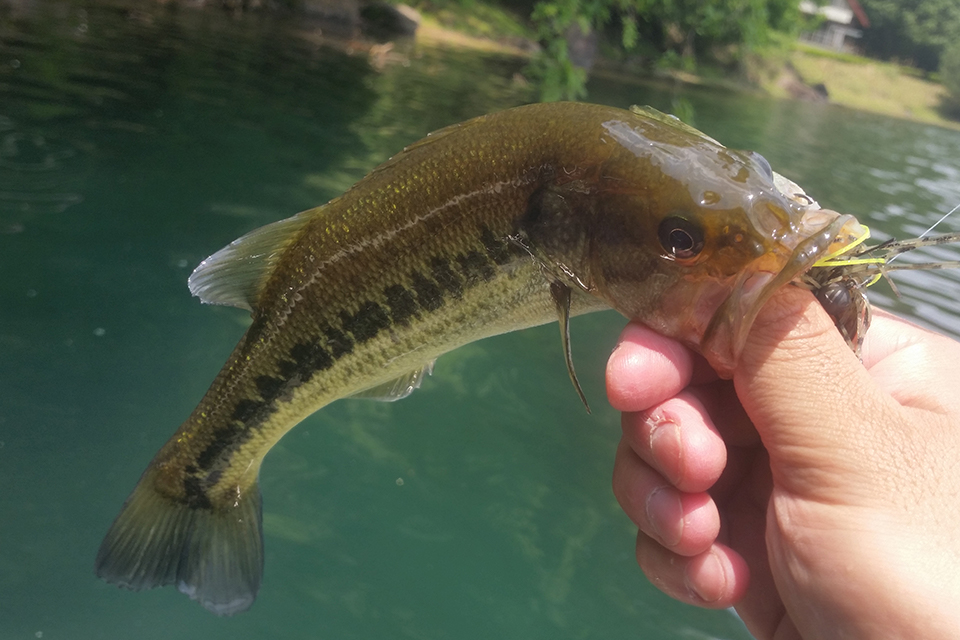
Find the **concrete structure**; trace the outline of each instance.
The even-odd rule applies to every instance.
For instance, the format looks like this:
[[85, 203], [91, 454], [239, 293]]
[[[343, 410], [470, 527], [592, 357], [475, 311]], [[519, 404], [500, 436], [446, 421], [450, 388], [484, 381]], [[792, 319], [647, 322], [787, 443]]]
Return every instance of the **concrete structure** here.
[[862, 37], [862, 29], [869, 27], [869, 19], [857, 0], [832, 0], [824, 6], [819, 6], [811, 0], [802, 0], [799, 6], [801, 11], [809, 15], [818, 15], [823, 18], [823, 22], [818, 30], [800, 35], [802, 41], [835, 51], [854, 51], [856, 39]]

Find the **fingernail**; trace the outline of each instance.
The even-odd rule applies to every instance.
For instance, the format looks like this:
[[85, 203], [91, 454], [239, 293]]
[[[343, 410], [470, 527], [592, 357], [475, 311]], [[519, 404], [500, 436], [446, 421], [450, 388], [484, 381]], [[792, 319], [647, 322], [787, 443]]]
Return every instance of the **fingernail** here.
[[681, 501], [674, 491], [665, 487], [660, 487], [651, 492], [646, 501], [646, 512], [647, 520], [653, 530], [651, 533], [663, 544], [669, 547], [676, 546], [680, 541], [683, 531], [683, 514]]
[[[726, 576], [723, 565], [719, 557], [715, 553], [711, 552], [699, 563], [692, 562], [687, 565], [684, 578], [687, 589], [696, 597], [705, 603], [713, 603], [720, 599], [726, 588]], [[696, 566], [696, 580], [689, 572]]]
[[[647, 421], [651, 429], [649, 437], [649, 447], [655, 459], [661, 462], [671, 461], [670, 465], [663, 465], [666, 469], [660, 471], [667, 471], [672, 475], [680, 470], [680, 459], [682, 448], [680, 444], [680, 433], [679, 426], [673, 419], [658, 415], [648, 417]], [[668, 477], [672, 482], [675, 478]]]

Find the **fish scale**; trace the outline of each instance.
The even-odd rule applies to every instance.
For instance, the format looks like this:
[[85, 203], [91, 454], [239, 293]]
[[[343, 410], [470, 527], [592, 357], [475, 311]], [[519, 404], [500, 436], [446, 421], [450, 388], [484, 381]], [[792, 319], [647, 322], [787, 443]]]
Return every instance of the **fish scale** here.
[[[235, 402], [230, 418], [240, 422], [248, 435], [255, 430], [265, 434], [276, 429], [286, 430], [289, 419], [286, 415], [273, 417], [283, 393], [294, 393], [283, 404], [290, 405], [291, 412], [302, 403], [305, 408], [296, 415], [307, 415], [329, 401], [325, 396], [329, 389], [339, 397], [360, 391], [365, 386], [373, 386], [419, 366], [441, 354], [419, 350], [413, 363], [404, 362], [400, 367], [379, 368], [377, 372], [358, 369], [354, 362], [371, 353], [375, 361], [396, 358], [411, 350], [409, 333], [418, 343], [428, 336], [431, 341], [445, 337], [433, 335], [432, 327], [440, 327], [448, 335], [450, 319], [445, 316], [440, 323], [428, 321], [429, 310], [421, 306], [418, 312], [420, 320], [404, 313], [402, 322], [395, 322], [388, 310], [388, 291], [398, 287], [409, 293], [403, 284], [393, 283], [382, 287], [381, 295], [369, 294], [361, 296], [355, 312], [341, 311], [332, 318], [330, 311], [323, 317], [311, 306], [290, 317], [305, 317], [305, 327], [289, 327], [283, 338], [287, 344], [278, 345], [273, 360], [257, 359], [263, 368], [257, 370], [241, 367], [246, 357], [243, 344], [237, 357], [238, 364], [229, 375], [254, 376], [258, 370], [264, 372], [253, 378], [253, 388]], [[441, 263], [444, 282], [431, 291], [439, 304], [449, 297], [459, 302], [463, 314], [477, 314], [474, 303], [464, 299], [465, 292], [483, 283], [487, 284], [480, 301], [494, 300], [498, 309], [504, 310], [507, 304], [496, 296], [506, 289], [496, 276], [493, 260], [482, 263], [487, 266], [486, 277], [478, 273], [470, 261], [463, 261], [458, 274], [448, 260]], [[298, 385], [287, 390], [287, 383], [296, 378], [283, 375], [284, 364], [292, 362], [300, 367]], [[197, 465], [201, 470], [209, 469], [213, 460], [199, 461], [211, 447], [220, 444], [216, 438], [199, 454]], [[250, 340], [272, 349], [272, 340], [258, 343], [260, 331], [258, 326], [247, 333]], [[311, 343], [298, 341], [287, 346], [291, 340], [312, 335], [322, 336]], [[372, 346], [366, 344], [388, 329], [388, 338]], [[228, 438], [240, 438], [231, 425], [223, 429]], [[552, 320], [555, 314], [551, 306], [541, 322]], [[229, 476], [221, 479], [225, 487], [230, 487], [236, 480]], [[310, 359], [297, 358], [305, 350], [313, 350]], [[318, 365], [315, 370], [303, 369], [307, 361]], [[455, 333], [445, 338], [444, 342], [461, 340]], [[321, 380], [311, 375], [322, 370], [327, 371]], [[206, 402], [201, 402], [197, 411], [211, 413], [206, 411]], [[517, 276], [501, 269], [506, 280]], [[187, 459], [195, 458], [192, 450], [185, 453]], [[232, 455], [221, 464], [232, 465]], [[221, 493], [216, 486], [208, 491], [213, 494]], [[444, 305], [438, 304], [432, 311], [440, 311]], [[225, 499], [230, 500], [230, 491], [225, 491]], [[434, 263], [434, 276], [440, 271]], [[340, 368], [332, 366], [343, 361]], [[544, 281], [539, 288], [547, 289]]]
[[102, 542], [95, 569], [102, 578], [133, 590], [171, 584], [216, 613], [226, 616], [248, 608], [257, 595], [264, 565], [258, 469], [269, 449], [303, 418], [334, 400], [353, 396], [395, 401], [413, 391], [438, 356], [475, 340], [560, 319], [564, 359], [579, 393], [567, 336], [569, 316], [609, 307], [702, 351], [720, 372], [730, 370], [757, 309], [775, 288], [810, 266], [851, 218], [820, 210], [816, 222], [805, 223], [808, 213], [776, 189], [768, 166], [759, 156], [730, 151], [705, 136], [654, 112], [633, 113], [596, 105], [561, 103], [517, 108], [448, 127], [406, 148], [330, 203], [251, 232], [202, 262], [190, 279], [190, 290], [204, 301], [250, 309], [254, 321], [195, 410], [151, 462]]
[[[272, 281], [285, 293], [276, 296], [284, 308], [280, 310], [267, 308], [256, 313], [255, 322], [235, 357], [236, 365], [227, 369], [232, 378], [256, 376], [256, 368], [243, 364], [248, 356], [266, 371], [259, 377], [270, 379], [280, 374], [281, 362], [295, 360], [288, 357], [293, 345], [275, 351], [282, 360], [257, 357], [246, 352], [272, 348], [273, 336], [279, 331], [267, 321], [272, 315], [284, 317], [283, 333], [292, 336], [319, 334], [327, 339], [324, 345], [314, 345], [335, 360], [352, 351], [354, 343], [364, 343], [382, 330], [393, 326], [392, 314], [388, 313], [390, 292], [410, 292], [410, 281], [419, 280], [418, 296], [402, 296], [409, 302], [411, 298], [423, 301], [417, 305], [424, 311], [439, 310], [445, 296], [461, 299], [465, 288], [494, 278], [496, 261], [480, 252], [489, 250], [480, 237], [496, 238], [488, 227], [478, 231], [455, 230], [459, 242], [445, 253], [453, 258], [435, 255], [398, 264], [398, 271], [411, 274], [401, 282], [393, 282], [394, 274], [371, 273], [361, 252], [349, 252], [327, 267], [327, 259], [321, 257], [322, 268], [343, 268], [350, 276], [338, 291], [325, 286], [322, 297], [311, 295], [310, 288], [326, 283], [294, 261], [281, 261], [264, 295], [269, 298]], [[299, 243], [311, 247], [311, 255], [337, 254], [348, 238], [364, 233], [363, 226], [348, 222], [360, 210], [386, 210], [404, 213], [403, 209], [394, 206], [393, 197], [403, 195], [411, 178], [402, 175], [392, 181], [400, 185], [396, 188], [378, 187], [376, 193], [387, 202], [371, 197], [361, 197], [353, 206], [346, 206], [350, 193], [336, 203], [347, 209], [339, 225], [329, 223], [321, 230], [307, 229]], [[248, 422], [263, 423], [263, 411], [275, 405], [275, 394], [263, 393], [253, 378], [253, 388], [247, 384], [229, 416], [244, 423], [248, 431]], [[399, 233], [393, 230], [395, 249], [386, 253], [416, 255], [408, 253], [410, 242], [397, 241]], [[197, 411], [211, 415], [227, 413], [202, 401]], [[383, 248], [388, 241], [376, 239], [366, 241], [370, 248]], [[501, 241], [491, 246], [501, 258], [507, 244]], [[231, 425], [219, 428], [230, 438], [236, 438], [235, 428]], [[296, 304], [288, 299], [291, 287], [303, 299]], [[291, 270], [299, 276], [299, 286], [288, 284]], [[436, 176], [430, 167], [416, 171], [415, 175]], [[213, 402], [221, 403], [222, 390], [212, 390]], [[303, 394], [318, 399], [324, 396], [308, 388]], [[408, 235], [422, 235], [422, 228], [409, 227]], [[492, 206], [508, 210], [511, 202], [500, 202]], [[461, 199], [455, 207], [469, 207], [468, 199]], [[380, 224], [386, 229], [392, 221], [388, 216]], [[218, 447], [220, 443], [215, 437], [208, 447]], [[331, 385], [332, 374], [324, 379], [324, 384]], [[433, 211], [444, 208], [431, 201]], [[191, 450], [181, 457], [192, 458], [195, 453]], [[260, 430], [270, 429], [271, 425], [261, 423]], [[209, 462], [198, 465], [202, 470], [210, 467]], [[405, 206], [411, 208], [421, 204], [415, 201]], [[332, 252], [324, 244], [332, 244], [337, 248]], [[447, 206], [450, 216], [459, 212]], [[409, 309], [402, 320], [409, 321]], [[184, 428], [192, 428], [189, 419]], [[472, 236], [474, 242], [464, 242]], [[237, 407], [243, 410], [238, 416]]]

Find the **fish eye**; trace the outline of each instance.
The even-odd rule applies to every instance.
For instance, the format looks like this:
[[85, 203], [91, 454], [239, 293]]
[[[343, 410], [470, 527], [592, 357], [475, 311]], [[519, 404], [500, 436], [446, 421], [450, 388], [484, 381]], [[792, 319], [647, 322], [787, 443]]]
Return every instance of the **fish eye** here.
[[684, 218], [677, 216], [669, 216], [660, 223], [658, 231], [659, 239], [662, 246], [673, 257], [683, 260], [695, 257], [702, 251], [704, 244], [704, 238], [702, 229], [694, 223]]

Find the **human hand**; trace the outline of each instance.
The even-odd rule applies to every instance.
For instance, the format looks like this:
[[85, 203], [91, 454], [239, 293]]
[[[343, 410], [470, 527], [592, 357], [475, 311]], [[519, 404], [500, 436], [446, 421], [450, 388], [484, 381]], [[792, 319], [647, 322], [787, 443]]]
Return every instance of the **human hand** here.
[[613, 479], [614, 493], [628, 516], [638, 525], [637, 558], [642, 570], [658, 588], [680, 601], [711, 608], [734, 607], [757, 638], [960, 638], [960, 344], [878, 311], [865, 341], [862, 366], [809, 292], [789, 286], [776, 294], [758, 316], [731, 381], [719, 380], [703, 359], [678, 344], [638, 325], [628, 324], [607, 366], [609, 402], [624, 414]]

